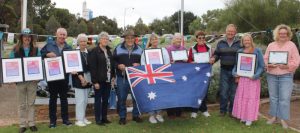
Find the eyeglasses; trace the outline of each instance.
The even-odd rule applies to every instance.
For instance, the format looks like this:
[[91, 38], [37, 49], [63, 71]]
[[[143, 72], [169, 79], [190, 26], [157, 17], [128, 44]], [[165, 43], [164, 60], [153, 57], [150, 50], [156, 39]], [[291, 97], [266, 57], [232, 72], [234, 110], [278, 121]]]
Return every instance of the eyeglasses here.
[[205, 39], [205, 37], [203, 36], [201, 36], [196, 39]]

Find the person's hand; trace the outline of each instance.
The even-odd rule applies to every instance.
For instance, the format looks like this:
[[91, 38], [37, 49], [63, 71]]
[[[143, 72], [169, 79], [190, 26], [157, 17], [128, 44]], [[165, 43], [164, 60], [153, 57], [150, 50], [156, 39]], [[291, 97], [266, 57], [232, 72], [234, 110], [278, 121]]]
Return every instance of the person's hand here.
[[209, 63], [212, 64], [216, 63], [215, 62], [215, 58], [210, 58], [210, 59]]
[[100, 89], [100, 85], [101, 84], [98, 83], [94, 84], [95, 89]]
[[123, 64], [119, 64], [118, 67], [118, 69], [122, 70], [120, 71], [125, 71], [126, 66]]
[[56, 57], [56, 54], [52, 52], [48, 53], [45, 55], [49, 58]]
[[133, 63], [133, 66], [140, 66], [140, 63]]
[[281, 69], [289, 69], [289, 67], [290, 66], [281, 64], [277, 66]]
[[88, 82], [84, 79], [82, 81], [81, 79], [81, 84], [82, 86], [86, 86]]
[[73, 75], [77, 75], [78, 73], [74, 71], [70, 73]]
[[275, 64], [274, 64], [268, 64], [269, 69], [270, 68], [275, 68], [279, 66]]
[[115, 80], [114, 76], [111, 80], [111, 85], [113, 88], [115, 84]]

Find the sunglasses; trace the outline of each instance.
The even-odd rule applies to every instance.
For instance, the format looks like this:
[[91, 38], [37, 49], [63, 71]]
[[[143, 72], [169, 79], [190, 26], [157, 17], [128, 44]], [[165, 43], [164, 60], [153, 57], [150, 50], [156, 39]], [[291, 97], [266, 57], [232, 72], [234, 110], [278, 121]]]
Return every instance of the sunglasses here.
[[203, 36], [199, 37], [196, 39], [205, 39], [205, 37]]

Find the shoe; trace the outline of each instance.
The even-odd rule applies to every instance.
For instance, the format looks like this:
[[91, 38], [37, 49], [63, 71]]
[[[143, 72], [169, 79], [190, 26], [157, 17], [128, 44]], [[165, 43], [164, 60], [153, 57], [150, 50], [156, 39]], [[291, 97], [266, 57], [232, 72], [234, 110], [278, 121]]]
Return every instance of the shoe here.
[[252, 122], [253, 121], [246, 121], [245, 125], [247, 126], [251, 126]]
[[121, 125], [125, 125], [126, 123], [126, 119], [124, 118], [120, 118], [119, 123]]
[[68, 126], [72, 126], [72, 123], [69, 121], [65, 121], [64, 120], [63, 125]]
[[77, 121], [76, 123], [75, 121], [75, 125], [80, 126], [78, 127], [82, 127], [86, 126], [85, 122], [81, 121]]
[[137, 122], [138, 123], [142, 123], [144, 121], [139, 117], [133, 117], [133, 119], [132, 120]]
[[101, 122], [96, 122], [97, 125], [101, 126], [105, 126], [105, 123]]
[[284, 129], [287, 129], [288, 128], [288, 124], [283, 120], [281, 120], [281, 124]]
[[226, 113], [224, 112], [220, 112], [219, 116], [224, 117], [225, 117]]
[[103, 123], [108, 124], [112, 122], [107, 119], [103, 119], [102, 122]]
[[85, 118], [83, 122], [87, 125], [92, 124], [92, 122], [86, 119]]
[[26, 130], [28, 130], [24, 127], [22, 127], [19, 129], [19, 133], [25, 133]]
[[36, 126], [32, 126], [28, 128], [33, 132], [37, 132], [38, 130]]
[[274, 117], [270, 119], [267, 121], [267, 124], [271, 125], [272, 124], [276, 121], [276, 117]]
[[197, 113], [193, 112], [191, 114], [191, 118], [197, 118]]
[[160, 122], [164, 122], [164, 120], [162, 116], [158, 114], [157, 116], [156, 114], [156, 119]]
[[211, 115], [207, 112], [209, 111], [206, 111], [202, 113], [205, 117], [210, 117]]
[[50, 123], [49, 128], [56, 128], [56, 123]]
[[152, 114], [149, 118], [149, 122], [153, 124], [156, 124], [157, 122], [157, 121], [153, 115]]

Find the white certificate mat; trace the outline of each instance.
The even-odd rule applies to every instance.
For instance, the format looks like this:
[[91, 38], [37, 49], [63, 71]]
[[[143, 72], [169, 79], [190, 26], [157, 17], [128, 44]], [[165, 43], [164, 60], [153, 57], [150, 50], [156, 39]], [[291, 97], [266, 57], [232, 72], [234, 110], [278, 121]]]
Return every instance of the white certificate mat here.
[[238, 53], [237, 71], [237, 75], [245, 77], [253, 77], [255, 73], [255, 67], [256, 59], [256, 55], [254, 54], [248, 54], [242, 53]]
[[13, 59], [2, 59], [2, 69], [3, 83], [10, 83], [19, 82], [23, 82], [23, 77], [22, 66], [22, 62], [21, 58], [15, 58]]
[[200, 53], [195, 53], [193, 54], [194, 60], [194, 62], [199, 63], [209, 63], [210, 57], [210, 52], [202, 52]]
[[75, 50], [71, 51], [63, 51], [64, 64], [66, 73], [77, 72], [82, 72], [83, 70], [82, 64], [80, 51], [78, 50]]
[[25, 81], [42, 80], [44, 78], [42, 65], [42, 61], [41, 57], [25, 57], [27, 58], [23, 58], [24, 73], [24, 77]]
[[147, 49], [144, 51], [145, 55], [145, 60], [146, 64], [164, 64], [163, 56], [162, 51], [162, 49]]
[[187, 50], [179, 50], [177, 51], [171, 51], [173, 61], [189, 60], [188, 59], [188, 55]]
[[286, 51], [270, 51], [269, 54], [269, 58], [268, 63], [271, 64], [288, 64], [288, 52]]
[[64, 74], [62, 61], [62, 57], [61, 56], [59, 57], [49, 58], [45, 58], [44, 61], [46, 77], [47, 82], [50, 81], [60, 80], [65, 78]]

